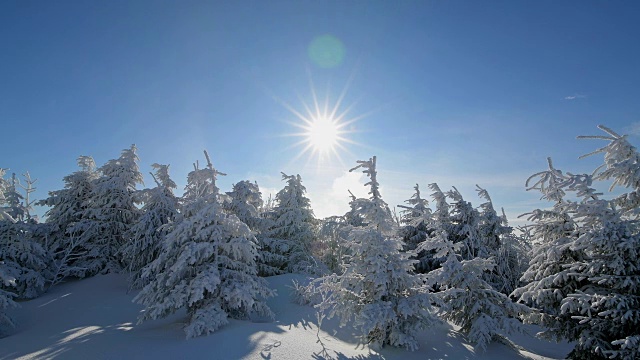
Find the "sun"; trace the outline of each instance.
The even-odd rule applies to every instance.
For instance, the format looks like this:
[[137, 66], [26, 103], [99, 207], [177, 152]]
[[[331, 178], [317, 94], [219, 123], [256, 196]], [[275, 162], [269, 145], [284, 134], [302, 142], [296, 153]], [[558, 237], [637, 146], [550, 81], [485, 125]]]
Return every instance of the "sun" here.
[[306, 135], [308, 143], [312, 146], [314, 151], [322, 153], [332, 151], [340, 139], [340, 127], [335, 120], [323, 116], [312, 119], [311, 123], [307, 128]]
[[286, 135], [297, 137], [301, 139], [292, 146], [303, 148], [292, 161], [294, 161], [307, 154], [309, 160], [317, 157], [318, 165], [336, 159], [342, 163], [342, 154], [349, 152], [348, 145], [358, 145], [349, 137], [356, 132], [354, 123], [365, 116], [351, 117], [349, 113], [353, 105], [343, 108], [342, 105], [349, 83], [335, 101], [331, 103], [329, 93], [323, 101], [319, 101], [313, 84], [311, 81], [311, 105], [301, 99], [303, 110], [299, 110], [283, 102], [284, 106], [295, 116], [294, 120], [288, 122], [300, 131]]
[[314, 109], [305, 105], [306, 114], [294, 111], [298, 121], [291, 123], [301, 131], [291, 135], [296, 136], [302, 139], [294, 145], [303, 147], [296, 159], [308, 153], [312, 157], [317, 157], [320, 162], [335, 157], [341, 160], [340, 153], [347, 151], [346, 145], [354, 142], [348, 138], [348, 134], [354, 131], [348, 126], [354, 121], [351, 119], [346, 119], [346, 113], [338, 114], [336, 105], [330, 111], [328, 105], [323, 109], [319, 106], [314, 106]]

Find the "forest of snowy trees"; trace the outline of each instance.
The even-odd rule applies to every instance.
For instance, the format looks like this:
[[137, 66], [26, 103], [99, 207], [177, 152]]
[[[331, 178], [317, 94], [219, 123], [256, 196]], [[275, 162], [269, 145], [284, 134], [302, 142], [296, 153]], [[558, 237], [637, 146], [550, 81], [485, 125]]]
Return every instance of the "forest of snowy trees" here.
[[[321, 317], [336, 318], [360, 332], [362, 342], [377, 347], [388, 345], [417, 350], [416, 333], [442, 321], [452, 322], [481, 350], [494, 340], [507, 341], [510, 333], [521, 330], [524, 323], [538, 324], [542, 330], [539, 336], [575, 342], [572, 359], [637, 359], [640, 353], [640, 153], [624, 137], [601, 125], [605, 135], [580, 137], [606, 141], [605, 145], [587, 156], [604, 156], [604, 163], [590, 175], [560, 171], [548, 158], [548, 168], [526, 179], [527, 190], [538, 191], [549, 206], [524, 214], [529, 224], [517, 230], [510, 226], [486, 190], [478, 186], [479, 206], [467, 201], [455, 187], [445, 191], [436, 184], [416, 185], [397, 216], [383, 199], [376, 168], [376, 157], [358, 161], [350, 171], [362, 171], [368, 178], [366, 199], [351, 195], [350, 210], [342, 215], [316, 220], [301, 176], [282, 173], [283, 186], [272, 202], [264, 203], [257, 182], [240, 181], [225, 193], [215, 183], [224, 173], [216, 169], [205, 151], [203, 165], [195, 162], [182, 196], [176, 195], [168, 165], [152, 164], [153, 187], [141, 189], [142, 177], [135, 145], [123, 150], [119, 157], [98, 167], [90, 156], [79, 156], [77, 171], [64, 177], [64, 189], [50, 191], [46, 200], [31, 199], [36, 183], [27, 172], [22, 177], [0, 168], [0, 336], [16, 324], [7, 311], [21, 300], [34, 299], [64, 280], [115, 272], [128, 274], [130, 290], [139, 291], [134, 300], [144, 306], [140, 322], [165, 317], [179, 310], [187, 310], [186, 337], [209, 335], [233, 319], [274, 317], [265, 300], [274, 295], [264, 277], [287, 273], [304, 273], [313, 278], [308, 284], [295, 284], [297, 299], [317, 308]], [[596, 190], [598, 182], [624, 189], [608, 196]], [[48, 206], [43, 223], [33, 216], [33, 205]]]

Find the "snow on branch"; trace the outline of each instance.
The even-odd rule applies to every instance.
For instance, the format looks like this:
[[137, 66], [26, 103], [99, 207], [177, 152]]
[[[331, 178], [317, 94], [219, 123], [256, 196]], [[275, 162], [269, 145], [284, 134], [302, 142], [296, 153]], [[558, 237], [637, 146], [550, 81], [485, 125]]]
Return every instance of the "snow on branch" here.
[[380, 199], [381, 197], [379, 190], [379, 184], [377, 181], [376, 160], [376, 156], [374, 156], [367, 161], [361, 160], [356, 161], [359, 165], [349, 170], [350, 173], [360, 168], [364, 169], [362, 172], [366, 174], [370, 178], [369, 182], [364, 185], [372, 187], [369, 194], [371, 194], [373, 199]]

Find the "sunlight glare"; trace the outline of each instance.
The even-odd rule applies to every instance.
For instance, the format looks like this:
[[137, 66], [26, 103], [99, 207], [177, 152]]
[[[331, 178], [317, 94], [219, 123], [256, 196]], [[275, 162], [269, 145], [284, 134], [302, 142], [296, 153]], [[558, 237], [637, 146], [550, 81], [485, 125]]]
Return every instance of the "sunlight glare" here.
[[308, 128], [307, 135], [308, 140], [315, 150], [321, 152], [326, 152], [332, 150], [336, 144], [338, 140], [339, 133], [337, 124], [333, 121], [325, 117], [319, 117], [314, 119]]
[[349, 135], [357, 132], [353, 123], [370, 114], [354, 116], [348, 115], [356, 103], [352, 103], [344, 108], [342, 107], [345, 97], [353, 76], [349, 79], [334, 103], [328, 93], [323, 101], [319, 100], [311, 77], [309, 78], [311, 91], [311, 104], [298, 96], [302, 104], [302, 109], [298, 110], [286, 102], [280, 101], [295, 117], [294, 121], [287, 121], [293, 126], [299, 129], [299, 132], [284, 135], [301, 138], [293, 147], [302, 146], [301, 151], [291, 161], [296, 161], [304, 155], [308, 155], [307, 161], [317, 158], [319, 166], [328, 164], [335, 160], [345, 167], [341, 154], [350, 152], [347, 145], [360, 145], [351, 139]]

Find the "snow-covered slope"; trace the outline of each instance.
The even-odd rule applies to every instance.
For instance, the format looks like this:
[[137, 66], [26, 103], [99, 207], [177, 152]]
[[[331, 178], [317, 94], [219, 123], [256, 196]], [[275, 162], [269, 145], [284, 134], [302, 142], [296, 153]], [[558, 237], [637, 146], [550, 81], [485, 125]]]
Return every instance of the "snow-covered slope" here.
[[494, 343], [483, 353], [477, 353], [452, 326], [443, 325], [420, 335], [420, 349], [414, 352], [393, 348], [384, 348], [379, 353], [359, 344], [350, 328], [338, 328], [335, 320], [324, 320], [319, 334], [314, 308], [297, 305], [290, 301], [291, 281], [302, 277], [294, 275], [285, 275], [268, 278], [270, 285], [278, 291], [278, 296], [269, 300], [269, 305], [276, 314], [276, 320], [272, 322], [230, 320], [230, 324], [209, 336], [186, 340], [182, 325], [185, 314], [178, 314], [166, 319], [135, 324], [142, 307], [130, 301], [135, 294], [127, 293], [125, 277], [119, 275], [105, 275], [59, 285], [40, 298], [23, 303], [13, 314], [19, 325], [10, 336], [0, 339], [0, 359], [221, 359], [281, 359], [288, 360], [333, 358], [338, 359], [483, 359], [563, 358], [570, 350], [570, 345], [544, 342], [526, 335], [513, 337], [517, 348]]

